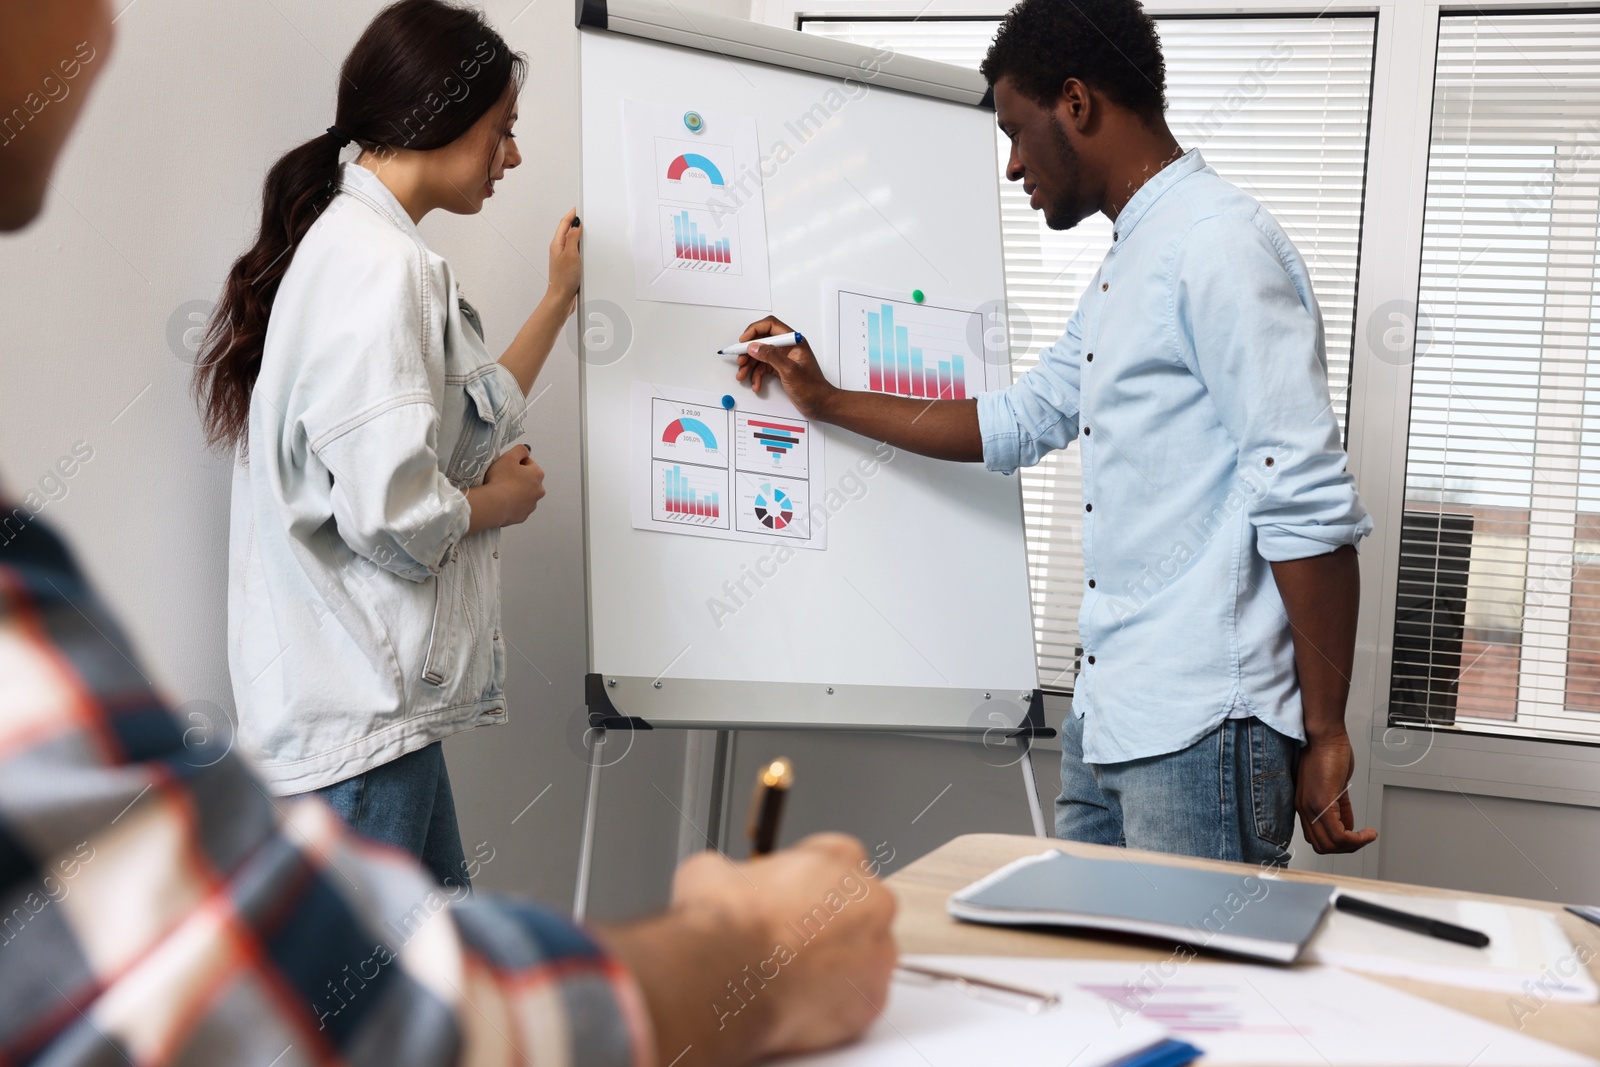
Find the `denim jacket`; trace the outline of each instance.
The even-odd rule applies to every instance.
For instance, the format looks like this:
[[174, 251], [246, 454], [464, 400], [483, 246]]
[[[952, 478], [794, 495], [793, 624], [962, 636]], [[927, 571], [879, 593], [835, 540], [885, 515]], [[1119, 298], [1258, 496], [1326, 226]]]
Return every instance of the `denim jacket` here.
[[448, 263], [430, 251], [401, 205], [375, 175], [356, 164], [344, 164], [338, 194], [297, 247], [274, 302], [249, 417], [247, 451], [236, 463], [233, 480], [229, 576], [229, 660], [243, 746], [274, 793], [299, 793], [347, 779], [456, 732], [505, 720], [503, 641], [499, 638], [499, 530], [466, 536], [470, 511], [463, 490], [480, 483], [490, 462], [521, 435], [526, 402], [513, 375], [489, 356], [476, 314], [462, 297]]

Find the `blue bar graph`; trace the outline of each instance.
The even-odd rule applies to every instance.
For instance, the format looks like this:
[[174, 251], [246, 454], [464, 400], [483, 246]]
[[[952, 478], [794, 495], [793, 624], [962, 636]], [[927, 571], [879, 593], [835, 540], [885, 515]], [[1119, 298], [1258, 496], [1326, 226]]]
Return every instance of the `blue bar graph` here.
[[911, 345], [911, 326], [896, 324], [894, 305], [884, 302], [879, 305], [879, 310], [865, 312], [868, 373], [868, 387], [872, 391], [917, 398], [963, 399], [967, 397], [964, 356], [952, 354], [947, 358], [924, 351], [924, 346]]

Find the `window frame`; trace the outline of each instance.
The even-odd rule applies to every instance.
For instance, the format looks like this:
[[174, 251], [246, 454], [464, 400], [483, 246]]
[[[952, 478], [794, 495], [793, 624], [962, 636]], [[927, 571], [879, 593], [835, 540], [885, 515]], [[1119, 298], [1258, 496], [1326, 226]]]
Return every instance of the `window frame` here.
[[[1204, 0], [1152, 0], [1144, 5], [1152, 16], [1268, 17], [1313, 14], [1371, 14], [1377, 17], [1365, 184], [1346, 435], [1351, 469], [1377, 529], [1361, 546], [1361, 612], [1346, 724], [1359, 753], [1350, 791], [1360, 824], [1381, 827], [1386, 788], [1410, 788], [1600, 807], [1600, 743], [1510, 735], [1473, 724], [1444, 727], [1390, 726], [1388, 715], [1397, 603], [1397, 585], [1411, 401], [1411, 365], [1375, 352], [1367, 328], [1399, 300], [1415, 308], [1421, 281], [1423, 224], [1440, 14], [1482, 14], [1596, 10], [1597, 3], [1502, 0], [1491, 8], [1407, 0], [1376, 4], [1366, 0], [1238, 0], [1226, 6]], [[751, 0], [754, 19], [794, 29], [801, 18], [868, 19], [891, 17], [995, 18], [1013, 5], [1005, 0]], [[1349, 856], [1313, 856], [1307, 848], [1297, 851], [1308, 869], [1370, 877], [1383, 875], [1381, 845]], [[1063, 712], [1063, 704], [1051, 702], [1052, 717]]]

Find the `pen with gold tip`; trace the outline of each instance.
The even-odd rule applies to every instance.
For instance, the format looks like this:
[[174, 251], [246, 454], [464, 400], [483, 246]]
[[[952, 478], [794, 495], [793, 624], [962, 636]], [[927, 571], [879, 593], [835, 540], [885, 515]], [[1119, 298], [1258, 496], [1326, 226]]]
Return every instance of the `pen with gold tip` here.
[[761, 856], [772, 852], [776, 845], [784, 802], [794, 779], [793, 766], [787, 758], [778, 757], [763, 765], [757, 776], [747, 819], [746, 833], [751, 845], [750, 856]]

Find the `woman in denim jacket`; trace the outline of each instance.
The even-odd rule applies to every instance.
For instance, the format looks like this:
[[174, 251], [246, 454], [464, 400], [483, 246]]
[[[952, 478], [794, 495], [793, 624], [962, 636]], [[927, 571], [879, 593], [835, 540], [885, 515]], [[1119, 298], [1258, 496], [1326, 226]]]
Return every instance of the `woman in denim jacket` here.
[[[335, 126], [285, 156], [267, 175], [258, 241], [232, 268], [200, 362], [197, 386], [209, 439], [234, 453], [229, 579], [229, 657], [242, 741], [269, 787], [281, 795], [318, 792], [358, 831], [412, 852], [442, 884], [470, 885], [440, 743], [446, 735], [506, 720], [499, 594], [499, 528], [525, 521], [543, 495], [543, 473], [520, 444], [526, 398], [575, 302], [580, 274], [578, 222], [571, 212], [560, 223], [550, 249], [549, 289], [507, 351], [496, 361], [448, 263], [428, 249], [416, 226], [431, 210], [476, 214], [520, 157], [512, 132], [525, 63], [477, 13], [437, 0], [400, 0], [377, 15], [342, 66]], [[361, 148], [356, 160], [339, 162], [351, 142]]]

